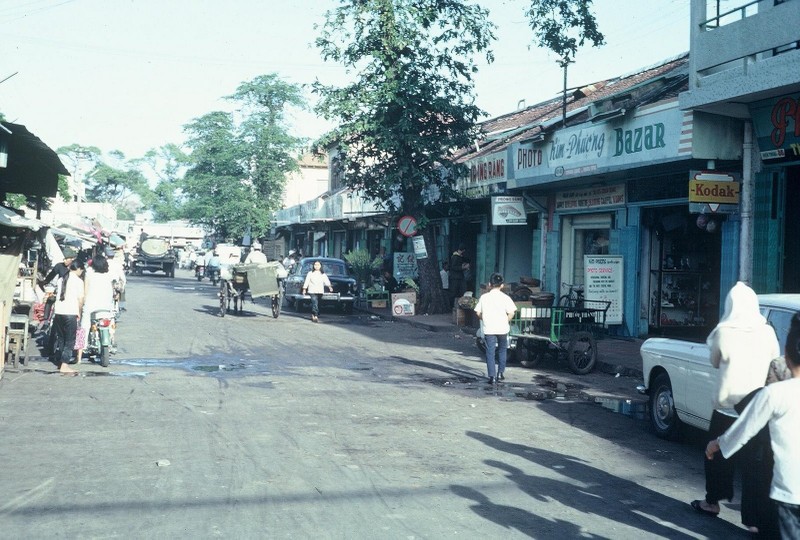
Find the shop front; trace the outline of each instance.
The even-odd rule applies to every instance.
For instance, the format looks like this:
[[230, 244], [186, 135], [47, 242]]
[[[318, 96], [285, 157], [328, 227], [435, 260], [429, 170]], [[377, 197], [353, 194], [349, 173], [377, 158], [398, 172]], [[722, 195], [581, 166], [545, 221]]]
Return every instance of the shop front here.
[[799, 293], [800, 289], [800, 217], [800, 94], [781, 96], [755, 103], [750, 107], [760, 160], [760, 171], [755, 174], [754, 231], [753, 244], [753, 286], [758, 292]]
[[[511, 154], [521, 156], [511, 185], [532, 197], [546, 196], [548, 208], [542, 258], [545, 288], [560, 297], [577, 288], [586, 288], [586, 298], [611, 300], [609, 332], [624, 335], [704, 333], [719, 317], [720, 292], [737, 276], [738, 217], [716, 212], [714, 207], [691, 208], [689, 197], [692, 170], [709, 164], [709, 156], [718, 157], [717, 165], [735, 169], [741, 158], [740, 126], [718, 121], [713, 117], [679, 110], [673, 99], [603, 122], [590, 122], [553, 131], [537, 141], [517, 144]], [[614, 274], [613, 280], [592, 282], [598, 260], [609, 263], [603, 270]]]

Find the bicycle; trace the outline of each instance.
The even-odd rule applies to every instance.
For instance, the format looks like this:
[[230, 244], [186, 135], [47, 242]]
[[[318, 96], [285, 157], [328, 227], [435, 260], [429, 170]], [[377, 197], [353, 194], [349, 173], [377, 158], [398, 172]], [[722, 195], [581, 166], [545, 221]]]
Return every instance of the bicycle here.
[[580, 309], [584, 309], [584, 289], [583, 285], [573, 284], [562, 282], [562, 288], [568, 288], [568, 292], [565, 294], [559, 297], [557, 305], [559, 307], [563, 307]]

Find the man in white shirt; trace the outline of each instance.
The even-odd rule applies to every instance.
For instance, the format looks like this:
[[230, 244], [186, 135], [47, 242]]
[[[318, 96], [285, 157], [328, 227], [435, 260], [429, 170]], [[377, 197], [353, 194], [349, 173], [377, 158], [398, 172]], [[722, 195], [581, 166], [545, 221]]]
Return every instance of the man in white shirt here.
[[267, 259], [266, 255], [262, 252], [260, 244], [254, 243], [251, 248], [245, 260], [246, 264], [250, 263], [265, 264], [267, 263]]
[[800, 317], [800, 313], [794, 315], [786, 341], [785, 352], [786, 363], [793, 378], [772, 384], [759, 391], [735, 423], [719, 437], [709, 442], [706, 449], [706, 456], [710, 461], [719, 450], [724, 458], [728, 458], [735, 453], [768, 423], [774, 459], [773, 477], [769, 497], [774, 500], [778, 509], [778, 524], [782, 538], [800, 538], [800, 398]]
[[489, 385], [495, 382], [495, 349], [499, 347], [498, 353], [499, 367], [497, 371], [497, 380], [504, 380], [504, 373], [507, 359], [508, 337], [510, 330], [510, 321], [516, 312], [516, 306], [511, 298], [502, 292], [503, 278], [500, 273], [493, 273], [490, 277], [491, 290], [481, 295], [474, 310], [482, 324], [486, 346], [486, 359]]

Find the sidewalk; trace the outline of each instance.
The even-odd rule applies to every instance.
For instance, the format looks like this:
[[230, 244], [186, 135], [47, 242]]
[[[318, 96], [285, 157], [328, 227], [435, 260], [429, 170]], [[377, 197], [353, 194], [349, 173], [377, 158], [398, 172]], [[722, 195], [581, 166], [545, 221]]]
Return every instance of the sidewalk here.
[[[643, 340], [636, 338], [621, 338], [608, 336], [598, 342], [598, 357], [596, 371], [615, 376], [617, 375], [641, 380], [643, 376], [641, 360], [639, 352]], [[463, 332], [474, 336], [477, 328], [465, 326], [458, 326], [454, 324], [452, 314], [440, 314], [434, 315], [420, 314], [412, 316], [396, 317], [392, 315], [390, 308], [379, 309], [357, 306], [356, 309], [364, 313], [379, 317], [384, 320], [391, 320], [435, 332]]]

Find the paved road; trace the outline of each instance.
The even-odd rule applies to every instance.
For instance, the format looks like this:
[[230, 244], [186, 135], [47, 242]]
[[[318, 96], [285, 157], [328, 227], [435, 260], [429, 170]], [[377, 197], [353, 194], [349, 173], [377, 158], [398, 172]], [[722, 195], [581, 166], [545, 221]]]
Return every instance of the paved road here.
[[219, 318], [213, 289], [181, 271], [175, 279], [147, 276], [131, 278], [129, 308], [119, 326], [120, 349], [108, 369], [81, 363], [79, 377], [60, 376], [47, 361], [33, 362], [33, 370], [9, 371], [0, 383], [0, 493], [0, 530], [5, 538], [578, 538], [744, 538], [735, 507], [724, 511], [724, 520], [693, 515], [685, 502], [702, 494], [701, 442], [665, 443], [650, 435], [643, 421], [610, 412], [581, 398], [577, 388], [553, 387], [557, 399], [529, 400], [551, 379], [535, 379], [541, 373], [515, 367], [498, 390], [483, 384], [483, 366], [469, 339], [356, 316], [323, 313], [321, 324], [308, 322], [308, 314], [285, 313], [273, 320], [265, 302], [246, 305], [245, 315]]

